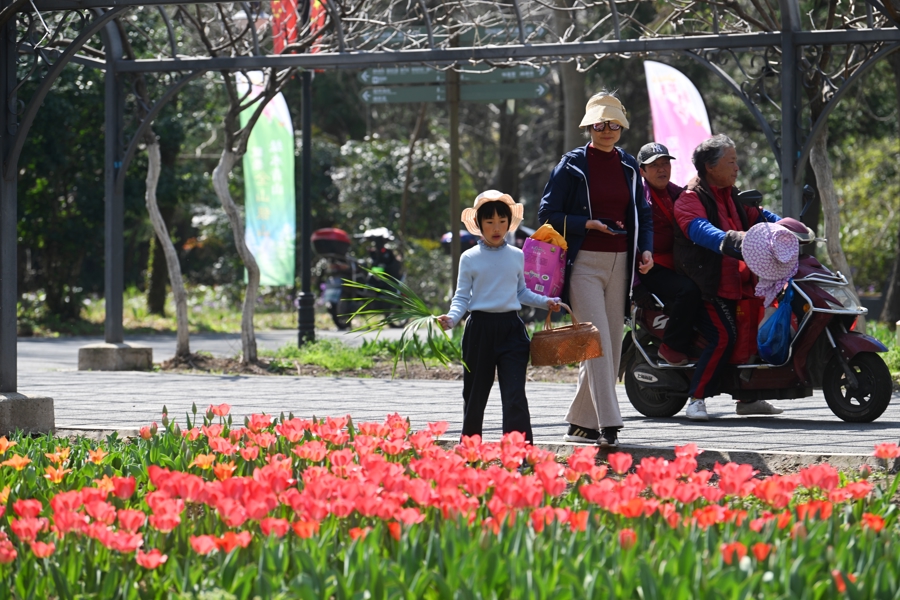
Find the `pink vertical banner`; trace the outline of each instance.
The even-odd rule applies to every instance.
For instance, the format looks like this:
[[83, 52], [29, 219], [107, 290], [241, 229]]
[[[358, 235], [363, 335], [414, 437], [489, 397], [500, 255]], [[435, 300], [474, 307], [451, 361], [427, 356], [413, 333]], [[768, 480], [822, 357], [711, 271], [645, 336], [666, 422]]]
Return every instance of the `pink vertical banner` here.
[[692, 82], [682, 73], [673, 67], [655, 61], [644, 61], [645, 70], [652, 117], [654, 141], [666, 146], [676, 160], [672, 162], [672, 182], [683, 186], [697, 174], [690, 159], [693, 151], [701, 142], [711, 137], [711, 130], [705, 105], [699, 92]]

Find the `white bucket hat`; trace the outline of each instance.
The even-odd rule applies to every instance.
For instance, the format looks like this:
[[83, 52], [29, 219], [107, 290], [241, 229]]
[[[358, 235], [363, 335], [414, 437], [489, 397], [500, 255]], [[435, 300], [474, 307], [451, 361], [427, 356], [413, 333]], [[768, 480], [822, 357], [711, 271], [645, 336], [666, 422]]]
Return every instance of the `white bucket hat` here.
[[579, 127], [587, 127], [597, 123], [611, 121], [616, 122], [625, 128], [629, 128], [629, 123], [626, 116], [626, 111], [622, 103], [615, 97], [608, 94], [601, 93], [595, 95], [588, 100], [586, 107], [586, 111]]
[[477, 210], [483, 204], [489, 202], [500, 201], [510, 205], [512, 216], [510, 223], [509, 232], [513, 232], [519, 225], [523, 219], [524, 209], [523, 205], [515, 202], [513, 198], [509, 195], [496, 190], [487, 190], [476, 197], [473, 207], [464, 209], [462, 213], [461, 220], [464, 224], [469, 232], [477, 236], [482, 235], [477, 222]]
[[752, 272], [760, 278], [755, 291], [757, 296], [763, 297], [766, 306], [770, 305], [789, 279], [797, 273], [799, 261], [799, 242], [795, 235], [783, 226], [767, 222], [753, 225], [745, 235], [742, 246], [742, 252], [745, 262]]

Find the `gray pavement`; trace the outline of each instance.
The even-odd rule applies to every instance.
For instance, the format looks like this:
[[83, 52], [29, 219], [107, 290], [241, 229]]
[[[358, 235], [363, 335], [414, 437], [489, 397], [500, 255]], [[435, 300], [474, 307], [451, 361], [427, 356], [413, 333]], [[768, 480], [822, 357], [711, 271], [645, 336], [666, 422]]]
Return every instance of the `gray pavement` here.
[[[229, 403], [238, 417], [257, 412], [311, 417], [351, 415], [357, 420], [382, 420], [387, 414], [396, 412], [409, 417], [416, 428], [430, 421], [449, 421], [451, 435], [459, 433], [462, 413], [461, 382], [258, 376], [229, 376], [128, 372], [76, 372], [77, 347], [87, 342], [87, 338], [51, 340], [19, 340], [19, 391], [54, 397], [58, 429], [134, 429], [159, 419], [163, 405], [182, 422], [194, 401], [202, 411], [210, 404]], [[667, 448], [691, 442], [709, 450], [870, 455], [875, 443], [900, 440], [900, 399], [897, 395], [885, 414], [873, 424], [845, 424], [830, 412], [820, 392], [811, 398], [778, 402], [787, 410], [779, 417], [741, 418], [734, 414], [732, 400], [724, 396], [707, 401], [712, 422], [694, 423], [680, 415], [670, 419], [647, 419], [632, 409], [622, 385], [617, 387], [626, 427], [619, 435], [628, 447]], [[527, 388], [536, 442], [559, 443], [565, 431], [564, 415], [574, 392], [574, 384], [529, 383]], [[234, 355], [235, 336], [193, 336], [192, 348]], [[485, 437], [497, 439], [501, 433], [500, 393], [495, 384], [485, 421]], [[135, 336], [127, 340], [153, 344], [156, 362], [174, 353], [174, 337], [156, 336], [143, 338]], [[278, 347], [294, 336], [293, 332], [259, 333], [260, 346]]]
[[[55, 338], [20, 338], [17, 344], [18, 358], [17, 363], [19, 370], [76, 369], [78, 348], [90, 344], [105, 341], [101, 336], [76, 336]], [[192, 352], [205, 351], [219, 357], [233, 357], [241, 353], [240, 334], [199, 333], [191, 335], [190, 343]], [[175, 333], [127, 335], [126, 343], [146, 345], [152, 347], [154, 362], [161, 362], [175, 355]], [[289, 343], [297, 343], [297, 330], [278, 330], [256, 332], [258, 348], [275, 350]], [[316, 331], [317, 338], [335, 338], [353, 346], [361, 344], [362, 340], [375, 338], [375, 334], [361, 334], [341, 332], [333, 330]], [[402, 330], [388, 329], [380, 334], [383, 339], [398, 339]]]

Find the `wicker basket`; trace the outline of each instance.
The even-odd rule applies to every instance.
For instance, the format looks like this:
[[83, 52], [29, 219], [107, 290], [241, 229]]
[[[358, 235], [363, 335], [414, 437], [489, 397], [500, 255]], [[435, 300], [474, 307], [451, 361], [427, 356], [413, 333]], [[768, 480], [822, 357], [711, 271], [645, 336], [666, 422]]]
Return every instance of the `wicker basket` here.
[[586, 360], [603, 356], [599, 331], [589, 322], [579, 323], [570, 309], [566, 304], [561, 304], [572, 316], [573, 324], [553, 329], [551, 323], [551, 313], [548, 312], [544, 330], [534, 333], [531, 342], [531, 360], [533, 366], [554, 366], [580, 362]]

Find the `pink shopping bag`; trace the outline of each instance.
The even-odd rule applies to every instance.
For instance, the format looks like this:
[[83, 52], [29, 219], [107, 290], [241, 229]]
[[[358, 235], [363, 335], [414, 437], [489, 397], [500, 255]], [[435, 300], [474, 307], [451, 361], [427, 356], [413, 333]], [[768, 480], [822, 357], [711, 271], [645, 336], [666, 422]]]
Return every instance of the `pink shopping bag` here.
[[528, 288], [536, 293], [549, 297], [559, 297], [562, 291], [565, 277], [566, 252], [557, 246], [527, 237], [523, 246], [524, 260], [525, 281]]

